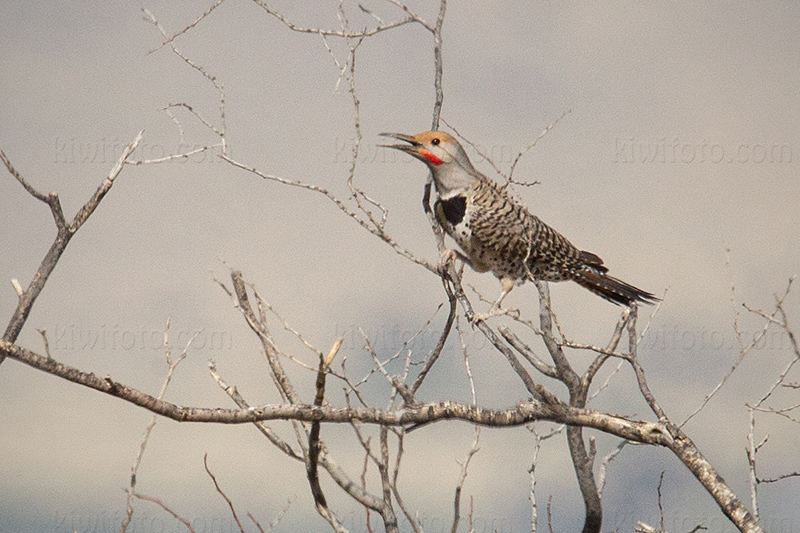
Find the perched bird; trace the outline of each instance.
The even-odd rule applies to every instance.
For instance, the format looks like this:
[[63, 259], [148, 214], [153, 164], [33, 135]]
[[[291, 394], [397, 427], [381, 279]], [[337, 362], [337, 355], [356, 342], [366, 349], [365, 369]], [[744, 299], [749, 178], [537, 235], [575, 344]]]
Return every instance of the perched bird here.
[[492, 271], [502, 284], [502, 292], [489, 314], [498, 309], [502, 301], [515, 285], [530, 279], [546, 281], [573, 281], [615, 304], [630, 306], [640, 303], [651, 304], [658, 301], [657, 297], [609, 275], [601, 258], [592, 253], [578, 249], [563, 236], [529, 212], [527, 208], [512, 197], [507, 190], [475, 169], [462, 146], [454, 137], [442, 131], [429, 131], [413, 135], [390, 133], [380, 134], [403, 141], [407, 144], [387, 144], [381, 145], [408, 153], [426, 164], [432, 173], [437, 195], [434, 208], [436, 219], [448, 235], [454, 239], [464, 253], [452, 251], [478, 272]]

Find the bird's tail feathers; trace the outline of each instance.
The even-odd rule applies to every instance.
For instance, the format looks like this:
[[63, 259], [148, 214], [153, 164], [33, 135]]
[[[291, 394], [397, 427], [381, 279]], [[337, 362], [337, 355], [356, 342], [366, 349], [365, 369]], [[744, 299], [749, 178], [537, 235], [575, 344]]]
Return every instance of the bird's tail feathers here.
[[611, 302], [620, 305], [631, 306], [638, 303], [648, 304], [652, 304], [661, 300], [654, 295], [606, 274], [602, 270], [598, 270], [590, 268], [584, 268], [578, 272], [575, 281], [582, 286]]
[[600, 257], [593, 253], [583, 250], [585, 251], [580, 251], [580, 261], [584, 264], [590, 267], [594, 270], [599, 271], [602, 273], [606, 273], [609, 270], [604, 265], [603, 261]]

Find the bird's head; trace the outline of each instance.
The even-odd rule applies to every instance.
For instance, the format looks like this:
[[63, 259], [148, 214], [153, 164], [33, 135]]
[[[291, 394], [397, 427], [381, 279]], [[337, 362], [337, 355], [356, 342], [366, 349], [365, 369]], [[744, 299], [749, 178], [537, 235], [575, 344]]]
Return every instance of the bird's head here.
[[448, 166], [460, 166], [470, 170], [472, 166], [465, 151], [458, 141], [448, 133], [439, 131], [427, 131], [413, 135], [394, 133], [380, 133], [382, 135], [403, 141], [408, 144], [380, 144], [379, 146], [393, 148], [407, 153], [422, 161], [435, 172]]
[[392, 148], [408, 153], [426, 164], [432, 173], [437, 190], [440, 196], [447, 197], [465, 190], [481, 178], [481, 174], [473, 167], [464, 149], [456, 139], [447, 133], [439, 131], [428, 131], [413, 135], [394, 133], [382, 133], [381, 135], [404, 141], [406, 144], [381, 144], [380, 146]]

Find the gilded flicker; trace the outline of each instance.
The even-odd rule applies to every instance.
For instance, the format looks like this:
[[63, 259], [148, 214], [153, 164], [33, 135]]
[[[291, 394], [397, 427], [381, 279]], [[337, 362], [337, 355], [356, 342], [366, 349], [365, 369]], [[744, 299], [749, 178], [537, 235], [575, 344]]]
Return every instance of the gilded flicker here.
[[492, 271], [501, 282], [503, 290], [492, 309], [497, 309], [504, 298], [514, 286], [532, 278], [544, 281], [573, 281], [615, 304], [630, 306], [640, 303], [651, 304], [659, 300], [654, 295], [608, 275], [602, 259], [593, 253], [578, 249], [563, 236], [529, 212], [527, 208], [512, 197], [507, 190], [475, 169], [460, 143], [448, 133], [437, 131], [429, 131], [413, 135], [390, 133], [380, 134], [408, 143], [382, 145], [403, 151], [424, 162], [431, 171], [437, 194], [434, 210], [437, 220], [447, 234], [455, 240], [464, 253], [453, 251], [477, 272]]

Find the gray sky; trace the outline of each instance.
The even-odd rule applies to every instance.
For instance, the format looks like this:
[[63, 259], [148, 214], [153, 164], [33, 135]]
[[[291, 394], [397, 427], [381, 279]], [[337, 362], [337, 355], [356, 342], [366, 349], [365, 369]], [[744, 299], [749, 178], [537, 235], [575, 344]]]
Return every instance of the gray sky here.
[[[792, 2], [675, 4], [544, 2], [472, 3], [451, 1], [444, 25], [444, 118], [508, 171], [514, 156], [567, 110], [567, 114], [519, 163], [514, 176], [542, 184], [518, 191], [531, 210], [581, 247], [601, 255], [615, 276], [666, 297], [640, 350], [652, 387], [674, 421], [683, 420], [723, 376], [738, 355], [732, 320], [740, 301], [767, 311], [800, 263], [798, 214], [800, 153], [800, 4]], [[432, 324], [411, 346], [421, 353], [430, 347], [445, 317], [435, 309], [445, 298], [438, 279], [399, 256], [315, 193], [263, 181], [206, 153], [185, 161], [125, 168], [107, 198], [71, 243], [35, 307], [18, 343], [43, 353], [39, 329], [46, 329], [55, 359], [157, 394], [166, 371], [161, 342], [168, 317], [176, 353], [201, 329], [166, 398], [181, 405], [232, 406], [206, 372], [209, 358], [252, 404], [278, 401], [253, 335], [212, 276], [228, 281], [228, 267], [240, 269], [285, 318], [311, 342], [325, 350], [341, 335], [352, 372], [370, 368], [358, 327], [386, 357], [432, 318]], [[135, 159], [160, 157], [217, 140], [185, 110], [175, 110], [185, 137], [160, 107], [184, 101], [219, 127], [218, 98], [213, 86], [166, 48], [148, 55], [163, 40], [154, 26], [141, 20], [144, 5], [173, 33], [200, 16], [210, 3], [5, 3], [0, 4], [0, 148], [39, 191], [58, 191], [68, 218], [87, 200], [140, 129], [145, 135]], [[229, 1], [175, 42], [179, 49], [225, 85], [227, 138], [232, 157], [264, 172], [321, 186], [344, 198], [353, 135], [352, 104], [345, 80], [336, 91], [339, 71], [319, 36], [294, 33], [253, 3]], [[0, 530], [18, 531], [111, 531], [119, 528], [130, 471], [149, 413], [7, 360], [0, 369]], [[269, 523], [290, 498], [297, 497], [278, 530], [324, 529], [311, 503], [303, 468], [275, 450], [251, 427], [210, 427], [159, 420], [139, 474], [139, 491], [162, 499], [209, 531], [230, 531], [230, 515], [201, 467], [203, 453], [239, 509]], [[381, 131], [415, 133], [429, 128], [434, 100], [431, 34], [412, 24], [365, 40], [358, 51], [356, 73], [363, 141], [355, 182], [389, 209], [387, 229], [402, 246], [435, 263], [437, 250], [419, 202], [426, 172], [421, 164], [376, 147]], [[639, 520], [657, 523], [656, 483], [665, 468], [664, 499], [670, 532], [688, 531], [702, 521], [712, 532], [732, 529], [684, 467], [663, 450], [629, 446], [612, 465], [604, 498], [607, 529], [629, 530]], [[741, 498], [747, 499], [746, 402], [757, 401], [791, 359], [788, 340], [776, 330], [746, 360], [719, 395], [685, 428]], [[464, 491], [475, 497], [476, 530], [523, 531], [529, 528], [528, 484], [532, 442], [527, 430], [485, 430]], [[465, 424], [449, 423], [419, 431], [407, 439], [403, 488], [429, 531], [444, 530], [451, 517], [453, 488], [475, 432]], [[0, 308], [9, 318], [17, 301], [9, 279], [27, 284], [56, 234], [51, 215], [3, 170], [0, 180]], [[576, 286], [562, 284], [550, 288], [563, 327], [575, 341], [603, 344], [620, 311]], [[563, 438], [546, 442], [538, 475], [541, 502], [552, 493], [554, 518], [560, 530], [580, 528], [582, 510]], [[508, 407], [527, 397], [502, 359], [466, 326], [479, 404]], [[771, 433], [759, 466], [764, 477], [796, 469], [797, 426], [764, 416], [758, 419], [757, 436]], [[454, 338], [421, 395], [426, 400], [470, 398], [462, 357]], [[770, 531], [800, 528], [800, 513], [784, 496], [798, 485], [792, 480], [761, 490], [762, 514]], [[630, 372], [622, 371], [595, 407], [647, 418]], [[300, 26], [338, 28], [335, 2], [273, 5]], [[357, 477], [362, 462], [347, 427], [322, 430], [340, 461]], [[139, 502], [136, 531], [179, 530], [162, 512]], [[537, 291], [529, 284], [512, 292], [505, 304], [535, 314]], [[328, 493], [354, 531], [364, 530], [362, 516], [330, 486]], [[312, 364], [314, 359], [273, 320], [272, 327], [286, 351]], [[468, 272], [465, 280], [493, 298], [499, 286], [492, 276]], [[366, 4], [388, 22], [402, 18], [399, 8], [374, 0]], [[354, 28], [375, 23], [348, 1], [344, 6]], [[292, 370], [305, 397], [312, 398], [313, 381], [305, 371]], [[437, 9], [433, 2], [412, 2], [412, 7], [432, 22]], [[742, 314], [741, 329], [752, 336], [763, 322]], [[795, 293], [787, 301], [788, 318], [798, 324], [800, 306]], [[599, 455], [612, 450], [617, 440], [597, 434]], [[331, 51], [341, 63], [348, 57], [342, 42], [330, 39]], [[491, 176], [494, 170], [470, 149], [475, 165]], [[384, 403], [382, 384], [375, 382], [374, 399]], [[730, 275], [736, 287], [736, 306], [731, 304]]]

